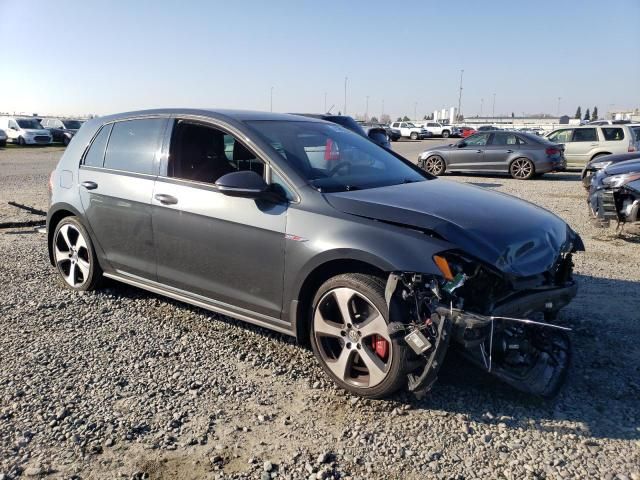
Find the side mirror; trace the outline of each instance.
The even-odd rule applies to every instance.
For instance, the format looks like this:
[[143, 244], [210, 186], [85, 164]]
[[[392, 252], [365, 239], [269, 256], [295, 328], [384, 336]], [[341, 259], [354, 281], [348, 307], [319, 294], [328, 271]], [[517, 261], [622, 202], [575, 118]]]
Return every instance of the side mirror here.
[[12, 130], [17, 131], [18, 129], [18, 128], [14, 126], [12, 126], [8, 127]]
[[458, 141], [457, 147], [459, 148], [463, 148], [467, 146], [467, 143], [464, 141], [460, 141], [459, 143]]
[[223, 175], [214, 183], [219, 192], [229, 196], [249, 198], [259, 198], [267, 192], [268, 186], [262, 177], [258, 173], [251, 171], [237, 171]]

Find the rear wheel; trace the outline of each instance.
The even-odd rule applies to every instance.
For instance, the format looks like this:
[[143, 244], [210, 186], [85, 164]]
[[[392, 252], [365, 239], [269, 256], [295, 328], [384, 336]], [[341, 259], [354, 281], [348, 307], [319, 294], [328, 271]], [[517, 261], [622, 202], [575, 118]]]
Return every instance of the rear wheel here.
[[412, 140], [416, 140], [418, 139], [418, 135], [417, 132], [411, 132], [410, 137]]
[[408, 347], [390, 338], [387, 330], [388, 318], [388, 311], [384, 296], [384, 282], [378, 278], [362, 274], [342, 274], [334, 277], [325, 282], [319, 289], [312, 304], [310, 338], [314, 353], [325, 372], [340, 387], [352, 393], [371, 398], [379, 398], [389, 395], [404, 385], [408, 365]]
[[511, 175], [514, 179], [525, 180], [532, 178], [535, 174], [535, 169], [533, 163], [529, 159], [523, 158], [517, 158], [512, 162], [510, 166], [509, 171]]
[[70, 139], [66, 136], [64, 136], [63, 139], [63, 143], [65, 146], [69, 146], [68, 145], [70, 141]]
[[65, 285], [70, 289], [82, 291], [93, 290], [97, 285], [102, 275], [102, 271], [98, 263], [92, 243], [86, 230], [76, 217], [71, 216], [63, 218], [56, 227], [52, 240], [52, 251], [56, 267]]
[[448, 138], [450, 136], [450, 132], [446, 130], [442, 132], [442, 137], [444, 138]]
[[446, 165], [444, 160], [441, 156], [437, 155], [432, 155], [423, 161], [423, 169], [429, 173], [436, 176], [442, 175], [446, 169]]
[[24, 146], [26, 143], [23, 137], [21, 135], [18, 139], [18, 144], [22, 146]]

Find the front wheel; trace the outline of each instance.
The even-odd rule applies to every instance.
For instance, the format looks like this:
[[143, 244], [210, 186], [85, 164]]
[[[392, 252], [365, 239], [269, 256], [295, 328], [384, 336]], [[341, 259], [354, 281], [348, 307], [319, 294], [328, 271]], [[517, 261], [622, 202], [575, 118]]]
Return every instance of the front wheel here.
[[436, 176], [442, 175], [446, 169], [446, 165], [444, 160], [441, 156], [437, 155], [433, 155], [425, 159], [422, 166], [424, 170], [433, 175]]
[[532, 178], [535, 174], [535, 168], [533, 164], [529, 159], [523, 158], [518, 158], [513, 161], [510, 166], [509, 171], [511, 175], [514, 179], [523, 180], [527, 180]]
[[416, 132], [412, 132], [410, 135], [410, 139], [413, 140], [417, 140], [418, 138], [418, 134]]
[[24, 146], [26, 143], [23, 137], [21, 135], [18, 139], [18, 143], [20, 146]]
[[58, 272], [67, 287], [74, 290], [83, 291], [94, 290], [102, 276], [102, 271], [98, 263], [92, 243], [86, 230], [76, 217], [70, 216], [62, 219], [56, 228], [52, 237], [51, 249]]
[[442, 137], [444, 138], [448, 138], [450, 136], [450, 132], [445, 130], [445, 131], [442, 132]]
[[369, 398], [380, 398], [389, 395], [404, 385], [408, 368], [408, 347], [390, 338], [387, 330], [388, 318], [388, 310], [384, 295], [384, 281], [375, 277], [362, 274], [342, 274], [329, 279], [320, 287], [315, 296], [310, 313], [311, 318], [310, 340], [315, 355], [326, 374], [340, 387], [352, 393]]
[[69, 138], [66, 136], [63, 137], [63, 142], [64, 146], [68, 146], [69, 142], [70, 142], [70, 138]]

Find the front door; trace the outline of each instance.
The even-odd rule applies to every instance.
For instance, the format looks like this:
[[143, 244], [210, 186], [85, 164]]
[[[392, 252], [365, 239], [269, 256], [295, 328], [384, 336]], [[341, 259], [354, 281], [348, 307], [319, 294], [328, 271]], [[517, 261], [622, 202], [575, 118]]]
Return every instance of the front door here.
[[95, 137], [79, 171], [79, 185], [81, 201], [89, 224], [94, 233], [94, 239], [102, 250], [111, 266], [118, 271], [154, 280], [156, 276], [155, 253], [151, 217], [151, 199], [158, 168], [158, 155], [161, 139], [168, 121], [165, 117], [123, 121], [105, 125]]
[[478, 133], [454, 145], [449, 156], [448, 169], [453, 170], [462, 170], [471, 171], [482, 170], [482, 166], [484, 157], [484, 151], [491, 133]]
[[168, 163], [157, 180], [152, 200], [154, 233], [157, 256], [158, 281], [171, 287], [215, 301], [223, 308], [245, 309], [278, 319], [282, 309], [282, 287], [284, 267], [284, 246], [288, 203], [227, 196], [219, 192], [213, 184], [221, 175], [239, 170], [252, 170], [265, 175], [265, 163], [230, 134], [218, 127], [177, 119], [173, 128]]

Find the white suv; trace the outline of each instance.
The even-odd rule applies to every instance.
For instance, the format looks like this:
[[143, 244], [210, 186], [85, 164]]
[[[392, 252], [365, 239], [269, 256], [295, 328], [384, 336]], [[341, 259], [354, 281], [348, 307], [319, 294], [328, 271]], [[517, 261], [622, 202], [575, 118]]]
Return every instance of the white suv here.
[[391, 125], [391, 129], [392, 128], [400, 130], [402, 137], [407, 137], [413, 140], [428, 138], [432, 135], [426, 130], [424, 128], [415, 126], [412, 122], [395, 122]]
[[600, 155], [635, 152], [640, 150], [640, 139], [628, 125], [603, 125], [601, 126], [579, 126], [556, 129], [546, 136], [550, 141], [565, 145], [564, 155], [568, 164], [578, 165], [582, 166]]

